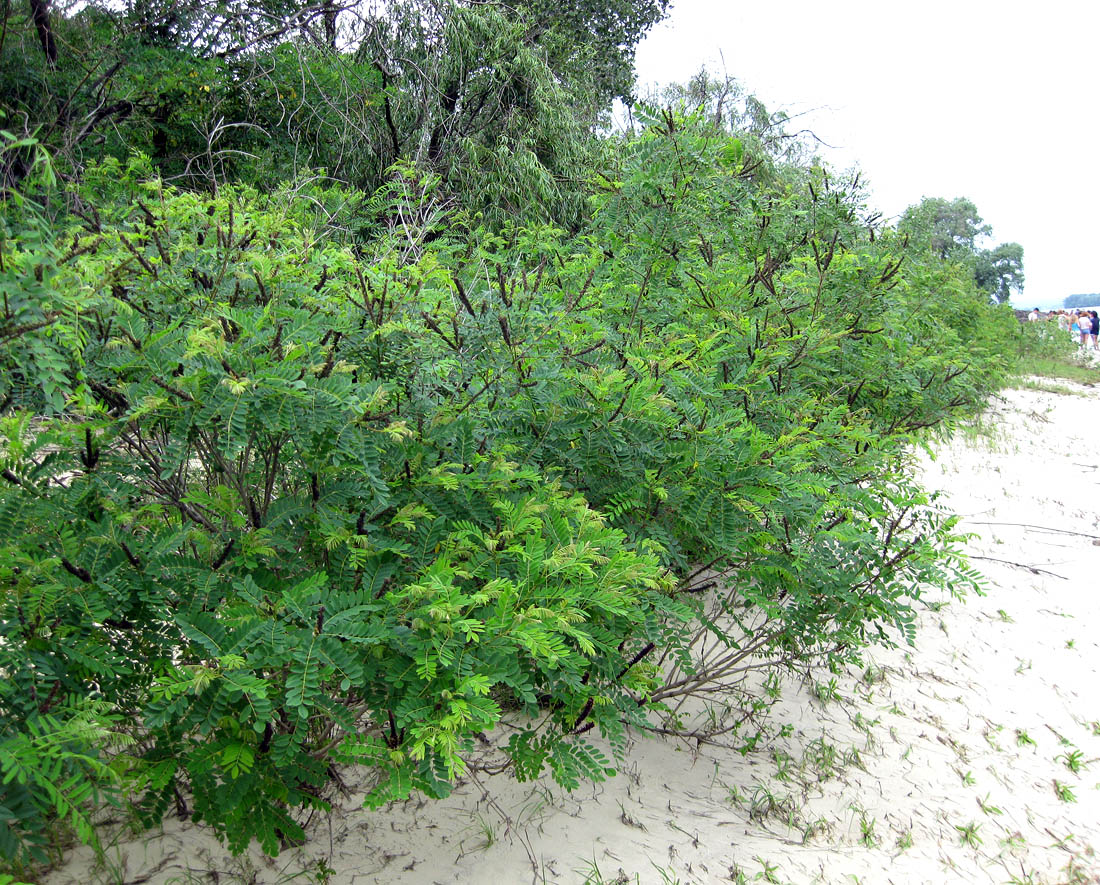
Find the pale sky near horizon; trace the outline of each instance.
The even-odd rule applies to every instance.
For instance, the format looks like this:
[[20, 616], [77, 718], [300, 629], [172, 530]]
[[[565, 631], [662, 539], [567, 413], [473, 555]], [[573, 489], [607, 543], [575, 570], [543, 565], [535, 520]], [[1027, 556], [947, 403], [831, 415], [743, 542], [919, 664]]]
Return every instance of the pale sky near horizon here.
[[1033, 2], [978, 0], [934, 0], [901, 4], [870, 0], [775, 0], [762, 3], [674, 0], [670, 16], [653, 29], [637, 50], [639, 87], [685, 81], [704, 65], [716, 73], [728, 73], [770, 108], [800, 115], [798, 122], [834, 148], [821, 148], [821, 156], [839, 169], [858, 165], [870, 183], [872, 205], [890, 218], [925, 196], [970, 198], [994, 232], [990, 243], [1017, 241], [1024, 246], [1025, 291], [1017, 306], [1057, 304], [1068, 294], [1100, 292], [1100, 249], [1097, 242], [1100, 184], [1100, 5], [1092, 0]]

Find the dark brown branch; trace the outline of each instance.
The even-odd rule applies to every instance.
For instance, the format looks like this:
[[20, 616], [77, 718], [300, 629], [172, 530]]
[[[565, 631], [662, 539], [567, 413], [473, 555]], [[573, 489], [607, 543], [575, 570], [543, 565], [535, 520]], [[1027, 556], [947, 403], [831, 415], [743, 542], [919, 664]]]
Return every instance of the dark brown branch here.
[[85, 583], [93, 583], [92, 575], [87, 570], [80, 566], [75, 565], [66, 558], [62, 556], [61, 561], [62, 567], [71, 574], [80, 580]]
[[41, 44], [43, 52], [51, 69], [56, 66], [57, 58], [57, 48], [51, 24], [48, 0], [30, 0], [30, 13]]
[[655, 643], [649, 642], [638, 652], [636, 653], [617, 675], [616, 680], [620, 679], [634, 666], [651, 653], [656, 648]]
[[234, 547], [235, 543], [235, 539], [230, 539], [217, 558], [212, 565], [212, 570], [217, 571], [225, 563]]

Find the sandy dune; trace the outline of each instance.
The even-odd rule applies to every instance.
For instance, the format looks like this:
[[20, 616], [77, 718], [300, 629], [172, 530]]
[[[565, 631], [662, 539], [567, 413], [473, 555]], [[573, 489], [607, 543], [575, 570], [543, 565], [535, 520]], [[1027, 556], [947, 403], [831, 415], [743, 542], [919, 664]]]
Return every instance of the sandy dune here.
[[975, 565], [986, 577], [986, 595], [958, 602], [942, 591], [927, 595], [916, 647], [873, 651], [864, 667], [837, 674], [816, 671], [784, 684], [758, 749], [742, 753], [746, 735], [726, 746], [639, 736], [625, 771], [610, 781], [567, 794], [547, 783], [515, 784], [500, 778], [469, 781], [445, 802], [410, 802], [377, 814], [361, 810], [355, 789], [330, 816], [311, 822], [311, 842], [272, 861], [256, 853], [233, 859], [202, 829], [172, 821], [152, 839], [119, 835], [98, 868], [89, 849], [79, 849], [46, 881], [51, 885], [100, 882], [416, 883], [664, 882], [1100, 883], [1100, 878], [1100, 709], [1100, 392], [1076, 386], [1070, 395], [1034, 390], [1011, 391], [985, 416], [983, 435], [962, 434], [924, 465], [928, 486], [946, 491], [946, 506], [963, 516]]

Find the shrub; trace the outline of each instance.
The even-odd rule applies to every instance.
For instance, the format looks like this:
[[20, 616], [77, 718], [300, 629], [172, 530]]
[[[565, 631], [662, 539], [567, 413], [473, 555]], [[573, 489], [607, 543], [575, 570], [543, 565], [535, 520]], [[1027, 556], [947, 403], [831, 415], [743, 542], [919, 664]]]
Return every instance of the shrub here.
[[531, 779], [547, 768], [562, 785], [606, 776], [616, 764], [584, 736], [596, 727], [619, 756], [624, 725], [677, 720], [677, 699], [738, 690], [747, 669], [852, 656], [896, 627], [912, 638], [911, 602], [925, 582], [965, 584], [969, 575], [953, 553], [953, 524], [907, 476], [909, 448], [979, 406], [1007, 367], [990, 330], [1004, 319], [949, 268], [907, 262], [904, 242], [867, 235], [856, 191], [831, 183], [821, 169], [762, 163], [694, 118], [668, 114], [622, 145], [586, 232], [572, 236], [548, 227], [426, 237], [407, 226], [395, 238], [346, 243], [315, 207], [348, 204], [334, 188], [303, 201], [304, 183], [268, 194], [231, 186], [213, 196], [175, 191], [152, 177], [142, 159], [90, 171], [70, 223], [4, 244], [5, 285], [24, 301], [0, 326], [0, 362], [31, 366], [28, 382], [43, 392], [34, 404], [6, 390], [0, 496], [0, 669], [9, 677], [0, 688], [0, 845], [8, 855], [36, 856], [36, 835], [61, 816], [91, 840], [84, 810], [97, 795], [133, 795], [145, 822], [189, 806], [239, 851], [254, 837], [270, 852], [302, 836], [296, 810], [322, 805], [331, 763], [361, 760], [377, 773], [367, 804], [449, 791], [477, 737], [508, 715], [517, 727], [505, 751], [515, 776]]

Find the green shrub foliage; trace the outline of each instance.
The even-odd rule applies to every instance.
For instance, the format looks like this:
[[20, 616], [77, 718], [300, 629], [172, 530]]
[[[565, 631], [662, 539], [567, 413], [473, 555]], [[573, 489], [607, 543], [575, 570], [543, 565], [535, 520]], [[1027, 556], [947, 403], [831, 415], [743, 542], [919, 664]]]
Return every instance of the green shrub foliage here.
[[301, 837], [302, 811], [323, 805], [333, 763], [366, 763], [376, 777], [367, 804], [450, 791], [477, 739], [507, 717], [513, 727], [506, 751], [517, 778], [549, 772], [566, 787], [613, 772], [629, 723], [678, 722], [673, 699], [731, 686], [745, 668], [851, 655], [895, 629], [912, 636], [911, 602], [923, 583], [968, 580], [953, 551], [952, 523], [907, 476], [911, 448], [980, 406], [1007, 368], [999, 347], [1012, 316], [988, 305], [964, 267], [909, 258], [905, 241], [865, 223], [858, 188], [813, 165], [783, 163], [690, 115], [655, 111], [640, 133], [613, 146], [614, 162], [593, 182], [588, 227], [576, 234], [545, 227], [452, 233], [410, 222], [369, 240], [352, 234], [364, 204], [413, 219], [408, 195], [429, 193], [434, 183], [405, 166], [370, 200], [304, 179], [264, 194], [240, 185], [200, 194], [166, 187], [142, 158], [90, 168], [63, 213], [47, 193], [35, 203], [9, 194], [3, 218], [0, 338], [0, 630], [0, 849], [9, 858], [40, 858], [49, 830], [62, 820], [90, 841], [89, 803], [130, 795], [146, 823], [178, 810], [209, 824], [237, 851], [256, 838], [270, 853]]

